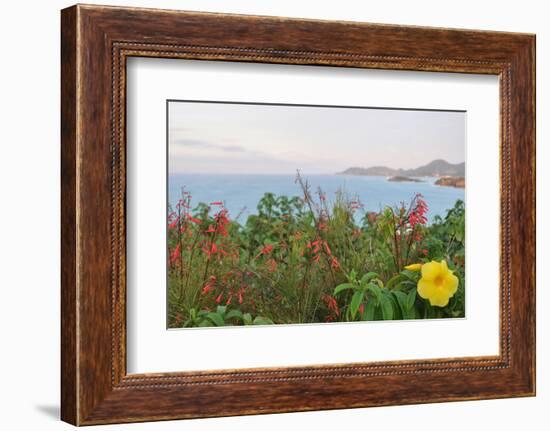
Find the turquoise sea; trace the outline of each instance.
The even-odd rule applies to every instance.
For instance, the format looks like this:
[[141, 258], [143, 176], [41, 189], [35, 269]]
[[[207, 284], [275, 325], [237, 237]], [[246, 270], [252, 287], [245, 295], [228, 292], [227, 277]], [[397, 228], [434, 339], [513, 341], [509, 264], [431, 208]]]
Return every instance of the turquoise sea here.
[[[266, 191], [278, 195], [301, 196], [300, 186], [295, 183], [295, 175], [287, 175], [186, 174], [184, 175], [171, 175], [168, 179], [168, 202], [174, 207], [181, 195], [182, 188], [191, 193], [193, 207], [202, 202], [223, 201], [232, 218], [240, 214], [239, 222], [243, 223], [248, 215], [256, 213], [257, 204]], [[343, 188], [352, 197], [358, 197], [364, 205], [366, 211], [378, 211], [387, 205], [392, 206], [404, 202], [408, 203], [416, 193], [422, 193], [429, 207], [428, 216], [430, 222], [435, 215], [445, 216], [447, 210], [453, 207], [457, 199], [465, 199], [465, 190], [451, 187], [435, 186], [436, 178], [422, 178], [422, 183], [404, 182], [389, 182], [385, 177], [373, 176], [323, 175], [301, 175], [308, 181], [313, 192], [319, 187], [326, 193], [328, 202], [333, 199], [337, 190]]]

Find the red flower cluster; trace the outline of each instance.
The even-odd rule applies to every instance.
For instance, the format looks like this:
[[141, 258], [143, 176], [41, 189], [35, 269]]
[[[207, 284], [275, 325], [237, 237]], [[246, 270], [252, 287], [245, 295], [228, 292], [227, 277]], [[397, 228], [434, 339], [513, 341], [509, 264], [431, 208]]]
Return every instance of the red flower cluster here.
[[183, 198], [179, 200], [176, 206], [179, 211], [182, 208], [186, 209], [190, 209], [190, 202], [192, 197], [189, 192], [184, 191], [183, 194]]
[[425, 215], [428, 211], [428, 207], [426, 202], [421, 194], [417, 194], [415, 198], [415, 206], [411, 210], [409, 217], [409, 223], [412, 229], [418, 224], [422, 224], [423, 225], [427, 223], [427, 219]]
[[212, 275], [213, 276], [210, 276], [209, 280], [204, 287], [203, 286], [202, 293], [203, 295], [208, 293], [212, 290], [214, 289], [216, 281], [216, 277]]
[[325, 241], [324, 240], [323, 244], [327, 254], [329, 256], [331, 264], [331, 267], [334, 269], [338, 269], [340, 268], [340, 264], [336, 257], [334, 256], [333, 255], [331, 250], [327, 242]]
[[306, 247], [312, 251], [313, 257], [313, 262], [319, 262], [320, 258], [320, 253], [324, 248], [324, 250], [330, 261], [331, 267], [334, 269], [340, 269], [340, 264], [338, 260], [332, 253], [327, 241], [320, 238], [316, 240], [308, 243]]
[[224, 237], [228, 236], [227, 227], [230, 222], [227, 209], [223, 208], [214, 216], [215, 222], [217, 235], [218, 234]]
[[170, 264], [173, 264], [180, 258], [181, 254], [181, 244], [178, 243], [176, 247], [173, 250], [170, 255]]
[[188, 220], [196, 224], [200, 224], [201, 222], [201, 220], [192, 216], [191, 214], [187, 214], [187, 216]]
[[175, 212], [171, 212], [168, 216], [168, 223], [169, 223], [168, 227], [170, 230], [174, 229], [178, 226], [179, 222], [179, 218]]
[[321, 238], [317, 240], [310, 242], [308, 242], [307, 247], [307, 248], [311, 250], [313, 255], [313, 261], [317, 263], [320, 259], [320, 253], [322, 242]]
[[223, 245], [217, 244], [216, 242], [212, 242], [211, 244], [202, 248], [203, 252], [207, 255], [209, 259], [213, 256], [217, 255], [220, 258], [227, 255], [227, 252], [224, 250]]
[[333, 296], [326, 294], [324, 294], [322, 298], [323, 301], [327, 307], [329, 311], [331, 311], [335, 316], [339, 316], [340, 315], [340, 311], [336, 300]]
[[260, 250], [260, 255], [262, 255], [269, 254], [273, 249], [273, 245], [272, 245], [269, 244], [262, 248], [261, 252]]

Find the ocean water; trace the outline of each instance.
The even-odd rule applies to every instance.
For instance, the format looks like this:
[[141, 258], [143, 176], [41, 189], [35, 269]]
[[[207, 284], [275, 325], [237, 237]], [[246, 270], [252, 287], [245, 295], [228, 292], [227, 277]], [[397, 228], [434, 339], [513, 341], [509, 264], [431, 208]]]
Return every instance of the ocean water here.
[[[208, 203], [221, 200], [233, 218], [240, 214], [238, 221], [244, 223], [248, 215], [257, 213], [257, 204], [266, 191], [277, 195], [302, 196], [300, 186], [296, 184], [294, 175], [268, 175], [206, 174], [169, 175], [168, 182], [168, 199], [173, 208], [181, 196], [182, 187], [191, 193], [193, 208], [200, 202]], [[307, 180], [314, 192], [319, 186], [326, 195], [328, 201], [333, 200], [337, 191], [342, 188], [352, 197], [358, 197], [364, 206], [364, 211], [378, 211], [386, 206], [393, 206], [403, 202], [408, 203], [417, 192], [424, 196], [429, 208], [427, 215], [430, 223], [435, 215], [445, 216], [448, 209], [452, 208], [458, 199], [465, 200], [465, 189], [438, 186], [434, 184], [437, 178], [423, 178], [421, 183], [405, 182], [390, 182], [384, 177], [370, 176], [322, 175], [302, 175], [302, 178]]]

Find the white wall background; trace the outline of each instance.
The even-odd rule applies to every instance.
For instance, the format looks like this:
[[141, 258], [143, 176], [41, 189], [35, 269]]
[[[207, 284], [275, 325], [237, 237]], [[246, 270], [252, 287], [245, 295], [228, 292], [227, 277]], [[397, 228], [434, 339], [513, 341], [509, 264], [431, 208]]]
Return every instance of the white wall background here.
[[[54, 430], [71, 429], [57, 419], [59, 407], [59, 170], [59, 10], [72, 3], [58, 0], [40, 1], [3, 2], [0, 20], [2, 59], [0, 70], [0, 143], [0, 315], [1, 323], [0, 382], [1, 428], [11, 430], [27, 429]], [[537, 56], [538, 222], [538, 396], [531, 398], [302, 413], [99, 427], [94, 429], [170, 430], [175, 429], [200, 430], [342, 429], [360, 429], [457, 430], [485, 428], [504, 430], [530, 429], [537, 430], [547, 429], [550, 422], [549, 318], [545, 311], [550, 305], [550, 297], [545, 288], [550, 282], [544, 264], [550, 257], [545, 241], [550, 241], [550, 229], [547, 222], [550, 215], [550, 197], [544, 191], [544, 184], [550, 183], [550, 171], [542, 168], [550, 162], [548, 143], [550, 107], [550, 26], [546, 2], [533, 0], [514, 1], [496, 0], [491, 1], [465, 0], [458, 2], [390, 0], [384, 2], [279, 0], [157, 0], [104, 1], [100, 3], [136, 6], [388, 23], [527, 32], [537, 33]]]

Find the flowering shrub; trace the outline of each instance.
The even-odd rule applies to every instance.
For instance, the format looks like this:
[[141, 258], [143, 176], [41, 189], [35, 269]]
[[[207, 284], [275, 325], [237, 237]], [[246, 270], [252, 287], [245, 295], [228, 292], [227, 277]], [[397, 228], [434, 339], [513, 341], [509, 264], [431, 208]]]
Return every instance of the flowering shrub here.
[[[464, 204], [459, 200], [444, 219], [437, 216], [430, 226], [427, 221], [428, 204], [420, 194], [413, 196], [409, 203], [383, 209], [379, 212], [365, 212], [359, 200], [339, 190], [332, 201], [320, 189], [313, 193], [299, 174], [296, 181], [301, 193], [300, 197], [276, 196], [267, 192], [258, 204], [257, 214], [251, 215], [241, 224], [231, 217], [221, 200], [192, 206], [192, 195], [183, 189], [181, 199], [168, 215], [168, 321], [170, 327], [213, 326], [284, 323], [299, 323], [443, 317], [464, 317]], [[440, 285], [446, 289], [444, 294], [438, 289]]]

